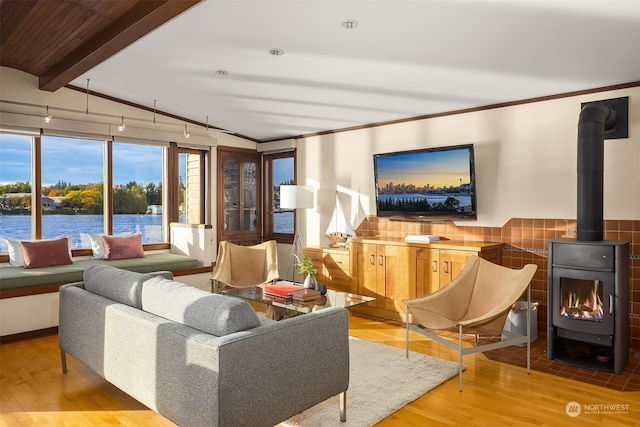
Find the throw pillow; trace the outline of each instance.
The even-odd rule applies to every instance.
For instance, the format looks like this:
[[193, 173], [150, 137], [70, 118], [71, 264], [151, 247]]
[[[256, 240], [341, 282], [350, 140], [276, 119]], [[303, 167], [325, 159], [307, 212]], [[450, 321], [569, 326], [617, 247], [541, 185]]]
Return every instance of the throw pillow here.
[[87, 233], [90, 243], [92, 251], [92, 257], [96, 259], [104, 259], [104, 248], [103, 243], [101, 239], [102, 235]]
[[65, 237], [60, 239], [33, 241], [21, 241], [20, 245], [24, 259], [25, 267], [27, 269], [50, 266], [61, 265], [68, 265], [73, 263], [69, 253], [69, 239]]
[[141, 258], [146, 257], [142, 245], [142, 238], [141, 234], [133, 234], [135, 235], [119, 236], [100, 236], [104, 247], [104, 260], [113, 260], [135, 258]]
[[24, 267], [25, 264], [22, 249], [20, 246], [20, 242], [15, 240], [5, 238], [4, 240], [7, 242], [9, 258], [9, 265], [16, 267]]
[[[7, 242], [9, 258], [9, 265], [16, 267], [25, 267], [25, 262], [22, 249], [20, 245], [21, 241], [11, 239], [3, 238]], [[73, 236], [69, 236], [65, 238], [68, 239], [68, 250], [69, 258], [72, 258], [72, 242]], [[25, 242], [39, 242], [43, 241], [52, 240], [51, 238], [46, 240], [28, 240]]]

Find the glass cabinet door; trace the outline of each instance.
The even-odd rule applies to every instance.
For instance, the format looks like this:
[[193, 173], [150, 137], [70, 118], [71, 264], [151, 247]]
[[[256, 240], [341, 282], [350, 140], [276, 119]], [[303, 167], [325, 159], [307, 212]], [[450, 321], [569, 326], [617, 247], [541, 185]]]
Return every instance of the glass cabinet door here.
[[223, 161], [223, 190], [224, 216], [223, 231], [240, 231], [240, 225], [240, 163], [239, 159], [228, 159]]
[[217, 202], [218, 240], [226, 240], [237, 244], [248, 245], [260, 243], [261, 239], [261, 171], [261, 154], [251, 150], [218, 147], [218, 198]]
[[243, 162], [243, 191], [244, 195], [243, 208], [243, 230], [248, 231], [253, 231], [257, 230], [257, 201], [258, 197], [257, 178], [257, 162], [251, 160]]

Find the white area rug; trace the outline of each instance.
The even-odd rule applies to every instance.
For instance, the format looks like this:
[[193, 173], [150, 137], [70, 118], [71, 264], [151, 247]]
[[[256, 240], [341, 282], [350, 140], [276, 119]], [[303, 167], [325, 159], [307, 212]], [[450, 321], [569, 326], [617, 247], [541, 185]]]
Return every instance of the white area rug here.
[[331, 398], [284, 422], [285, 426], [314, 427], [339, 426], [368, 427], [374, 425], [396, 411], [457, 374], [459, 364], [410, 351], [409, 359], [405, 359], [405, 350], [356, 338], [350, 336], [350, 381], [347, 393], [347, 422], [342, 424], [339, 420], [339, 397]]

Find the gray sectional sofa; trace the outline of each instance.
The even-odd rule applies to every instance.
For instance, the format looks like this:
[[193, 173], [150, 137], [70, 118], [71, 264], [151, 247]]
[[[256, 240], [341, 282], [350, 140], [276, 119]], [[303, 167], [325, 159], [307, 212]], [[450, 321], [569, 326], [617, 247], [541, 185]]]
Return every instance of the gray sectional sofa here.
[[341, 394], [340, 405], [336, 405], [336, 419], [345, 417], [346, 391], [349, 379], [348, 312], [342, 308], [331, 308], [277, 322], [258, 317], [249, 304], [239, 299], [210, 293], [171, 280], [161, 275], [140, 274], [102, 265], [87, 268], [83, 282], [65, 285], [60, 288], [59, 335], [63, 372], [67, 371], [66, 354], [70, 355], [134, 398], [182, 427], [199, 426], [273, 426], [333, 396]]

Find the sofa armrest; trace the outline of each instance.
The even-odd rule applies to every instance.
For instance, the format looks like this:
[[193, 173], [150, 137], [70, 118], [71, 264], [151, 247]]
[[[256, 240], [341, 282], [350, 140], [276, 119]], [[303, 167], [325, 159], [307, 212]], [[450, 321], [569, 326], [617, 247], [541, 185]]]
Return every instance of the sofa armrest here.
[[[227, 341], [220, 344], [219, 425], [250, 425], [258, 419], [264, 421], [266, 425], [274, 425], [321, 402], [346, 390], [349, 382], [349, 353], [348, 314], [345, 308], [331, 308], [268, 324], [252, 330], [230, 335]], [[339, 418], [339, 405], [336, 399], [336, 422]], [[236, 408], [245, 408], [240, 412]]]

